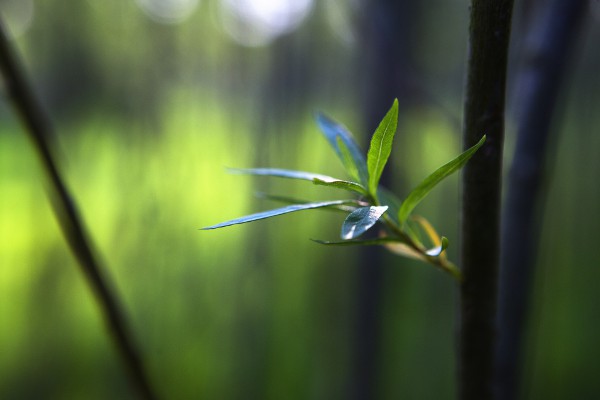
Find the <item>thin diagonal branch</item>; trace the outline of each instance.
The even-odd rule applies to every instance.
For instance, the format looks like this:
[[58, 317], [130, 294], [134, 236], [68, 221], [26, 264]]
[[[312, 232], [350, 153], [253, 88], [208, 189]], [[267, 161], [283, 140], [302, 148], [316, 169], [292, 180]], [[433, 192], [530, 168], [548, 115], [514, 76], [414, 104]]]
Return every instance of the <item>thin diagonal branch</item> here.
[[98, 301], [110, 333], [128, 371], [132, 382], [136, 387], [141, 397], [145, 399], [152, 399], [156, 398], [151, 388], [132, 338], [127, 328], [126, 320], [115, 291], [110, 287], [99, 262], [92, 249], [91, 241], [86, 232], [75, 203], [58, 169], [48, 141], [52, 128], [40, 105], [36, 100], [24, 75], [16, 56], [4, 31], [4, 26], [0, 20], [0, 69], [4, 78], [5, 85], [12, 99], [16, 111], [20, 116], [26, 128], [25, 130], [33, 143], [47, 176], [51, 199], [54, 211], [62, 229], [63, 234], [77, 260], [88, 282]]

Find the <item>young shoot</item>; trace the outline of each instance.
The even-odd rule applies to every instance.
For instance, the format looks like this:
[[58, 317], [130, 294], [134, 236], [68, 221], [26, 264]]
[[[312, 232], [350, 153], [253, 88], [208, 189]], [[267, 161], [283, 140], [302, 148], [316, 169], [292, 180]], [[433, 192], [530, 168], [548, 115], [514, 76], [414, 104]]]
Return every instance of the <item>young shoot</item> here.
[[[320, 208], [347, 212], [348, 214], [341, 227], [341, 240], [335, 241], [313, 240], [323, 245], [381, 245], [396, 254], [430, 263], [460, 280], [460, 270], [448, 260], [445, 251], [449, 243], [447, 238], [439, 235], [430, 223], [424, 217], [412, 215], [412, 211], [429, 193], [440, 182], [464, 166], [467, 162], [484, 143], [486, 139], [485, 134], [478, 143], [439, 168], [427, 177], [401, 202], [390, 192], [379, 184], [382, 173], [391, 153], [393, 140], [397, 129], [398, 113], [398, 103], [397, 98], [380, 123], [372, 137], [366, 159], [349, 131], [341, 124], [322, 114], [317, 115], [317, 122], [322, 132], [342, 163], [348, 175], [349, 179], [339, 179], [325, 175], [301, 171], [271, 168], [231, 169], [233, 173], [261, 175], [310, 181], [314, 184], [336, 188], [353, 194], [355, 198], [313, 202], [301, 202], [281, 197], [272, 198], [292, 204], [283, 207], [245, 216], [203, 228], [201, 230], [209, 230], [268, 218], [297, 211]], [[358, 238], [376, 225], [380, 227], [376, 238], [364, 239]], [[423, 232], [433, 246], [427, 247], [421, 239]]]

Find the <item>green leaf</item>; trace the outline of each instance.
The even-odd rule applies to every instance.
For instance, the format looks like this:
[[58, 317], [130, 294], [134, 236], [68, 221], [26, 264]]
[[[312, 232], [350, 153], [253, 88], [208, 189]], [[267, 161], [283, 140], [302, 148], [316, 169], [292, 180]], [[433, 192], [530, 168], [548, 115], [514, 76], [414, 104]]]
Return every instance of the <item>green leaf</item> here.
[[315, 239], [310, 239], [313, 241], [320, 244], [332, 246], [342, 246], [365, 245], [384, 245], [392, 243], [400, 243], [402, 242], [398, 239], [390, 237], [382, 237], [380, 238], [369, 239], [363, 240], [354, 240], [332, 241], [326, 241]]
[[377, 194], [377, 188], [384, 168], [391, 152], [393, 139], [397, 128], [398, 112], [398, 100], [395, 99], [391, 108], [384, 117], [377, 128], [371, 140], [370, 147], [367, 156], [367, 164], [369, 177], [368, 184], [369, 191], [375, 198]]
[[317, 178], [313, 179], [313, 183], [324, 186], [332, 187], [346, 190], [358, 193], [362, 195], [368, 195], [367, 190], [361, 185], [354, 182], [332, 179], [324, 180], [322, 179]]
[[[258, 198], [270, 200], [288, 204], [306, 204], [311, 202], [309, 201], [291, 197], [285, 196], [273, 195], [262, 192], [256, 192], [255, 194]], [[327, 210], [343, 212], [346, 214], [353, 211], [358, 207], [368, 205], [365, 202], [357, 200], [347, 200], [344, 204], [335, 206], [328, 207]]]
[[337, 188], [352, 191], [364, 195], [368, 194], [366, 189], [358, 183], [342, 180], [325, 175], [301, 171], [272, 168], [262, 168], [240, 169], [230, 168], [229, 171], [233, 173], [280, 177], [284, 178], [304, 180], [312, 181], [315, 184]]
[[273, 168], [252, 168], [246, 169], [228, 168], [229, 173], [242, 174], [257, 175], [279, 177], [283, 178], [305, 180], [310, 181], [314, 181], [315, 178], [323, 181], [338, 181], [338, 179], [328, 176], [320, 174], [301, 171], [283, 169]]
[[333, 201], [329, 201], [300, 204], [291, 205], [284, 207], [267, 211], [257, 213], [231, 220], [207, 227], [201, 228], [201, 230], [208, 230], [220, 228], [238, 224], [246, 223], [254, 221], [268, 218], [297, 211], [327, 207], [338, 206], [346, 204], [355, 204], [355, 202], [351, 200], [337, 200]]
[[486, 139], [485, 134], [478, 143], [461, 154], [453, 160], [442, 166], [430, 175], [420, 184], [413, 190], [402, 204], [398, 214], [398, 218], [401, 224], [403, 224], [416, 206], [434, 187], [444, 179], [464, 166], [466, 163], [484, 143]]
[[[358, 167], [355, 162], [350, 151], [341, 137], [337, 136], [336, 141], [343, 163], [347, 173], [353, 180], [366, 184], [369, 182], [363, 181], [358, 170]], [[365, 178], [368, 178], [367, 174], [365, 174]]]
[[[316, 118], [319, 126], [321, 130], [343, 164], [349, 175], [353, 179], [357, 179], [362, 184], [366, 186], [368, 182], [368, 171], [365, 159], [358, 145], [347, 128], [323, 114], [319, 113]], [[340, 142], [343, 142], [343, 147], [340, 147]]]
[[369, 229], [374, 225], [388, 208], [387, 206], [371, 206], [367, 207], [361, 207], [350, 213], [342, 225], [341, 234], [342, 239], [348, 240], [356, 238]]

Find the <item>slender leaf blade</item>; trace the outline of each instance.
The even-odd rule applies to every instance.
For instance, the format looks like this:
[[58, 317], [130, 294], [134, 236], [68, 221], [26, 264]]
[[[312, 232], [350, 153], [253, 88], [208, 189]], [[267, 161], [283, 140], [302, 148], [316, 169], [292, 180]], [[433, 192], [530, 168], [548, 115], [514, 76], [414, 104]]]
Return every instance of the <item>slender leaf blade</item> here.
[[[347, 128], [324, 114], [320, 113], [316, 117], [319, 127], [349, 174], [354, 179], [358, 179], [360, 183], [366, 186], [368, 182], [368, 171], [365, 159], [358, 145]], [[339, 141], [343, 143], [345, 148], [340, 148]]]
[[317, 179], [324, 181], [336, 181], [340, 180], [326, 175], [302, 171], [284, 169], [274, 168], [250, 168], [246, 169], [228, 168], [228, 172], [236, 174], [243, 174], [267, 176], [279, 177], [283, 178], [313, 181]]
[[310, 239], [319, 244], [330, 246], [344, 246], [367, 245], [387, 245], [391, 243], [403, 243], [398, 239], [390, 237], [380, 237], [382, 238], [377, 238], [361, 240], [359, 239], [336, 241], [327, 241], [315, 239]]
[[350, 151], [341, 136], [337, 136], [336, 139], [337, 147], [339, 151], [344, 166], [348, 175], [355, 181], [362, 182], [362, 179], [359, 172], [358, 167]]
[[367, 207], [361, 207], [350, 213], [342, 225], [341, 234], [342, 239], [348, 240], [358, 237], [372, 227], [379, 219], [388, 208], [387, 206], [371, 206]]
[[354, 204], [354, 201], [340, 200], [316, 202], [301, 204], [296, 204], [270, 210], [249, 215], [238, 218], [203, 228], [199, 228], [202, 230], [210, 230], [229, 226], [233, 225], [246, 223], [268, 218], [293, 212], [312, 209], [336, 206], [347, 204]]
[[[273, 195], [262, 192], [255, 192], [256, 197], [260, 198], [274, 201], [289, 204], [306, 204], [311, 202], [302, 199], [294, 198], [286, 196]], [[346, 214], [353, 211], [358, 207], [368, 205], [365, 202], [357, 200], [347, 200], [344, 204], [335, 206], [328, 207], [327, 210], [342, 212]]]
[[367, 190], [361, 185], [357, 183], [348, 181], [333, 179], [325, 180], [317, 178], [313, 179], [314, 184], [341, 189], [351, 191], [363, 195], [368, 195]]
[[467, 150], [451, 161], [439, 168], [424, 180], [413, 190], [402, 204], [397, 217], [402, 225], [414, 209], [425, 196], [438, 184], [444, 179], [458, 170], [463, 167], [466, 163], [484, 143], [486, 139], [485, 134], [480, 141], [475, 145]]
[[391, 152], [393, 139], [397, 128], [398, 112], [398, 100], [395, 99], [392, 106], [381, 121], [374, 134], [371, 140], [370, 146], [367, 155], [367, 165], [369, 177], [368, 186], [370, 193], [375, 197], [377, 194], [377, 188], [384, 168]]
[[311, 181], [316, 184], [326, 186], [342, 189], [355, 192], [364, 195], [368, 194], [367, 190], [360, 184], [353, 182], [339, 179], [326, 175], [302, 171], [273, 168], [259, 168], [241, 169], [229, 168], [228, 170], [233, 173], [279, 177], [283, 178], [305, 180]]

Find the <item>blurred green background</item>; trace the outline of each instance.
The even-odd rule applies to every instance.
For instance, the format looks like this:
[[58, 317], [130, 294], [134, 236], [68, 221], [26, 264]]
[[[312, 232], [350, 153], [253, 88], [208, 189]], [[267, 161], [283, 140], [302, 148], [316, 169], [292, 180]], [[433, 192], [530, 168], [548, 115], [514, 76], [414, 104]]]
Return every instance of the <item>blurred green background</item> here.
[[[164, 399], [351, 399], [363, 378], [375, 398], [454, 399], [456, 284], [450, 277], [429, 266], [390, 255], [382, 249], [324, 248], [308, 238], [336, 240], [344, 215], [321, 211], [305, 212], [206, 233], [198, 228], [277, 205], [252, 196], [257, 191], [315, 200], [338, 198], [339, 192], [305, 183], [226, 174], [225, 167], [272, 166], [343, 176], [342, 169], [314, 122], [314, 111], [324, 111], [346, 124], [366, 149], [367, 140], [395, 97], [401, 99], [400, 121], [388, 173], [388, 185], [402, 197], [427, 174], [460, 152], [460, 118], [468, 17], [468, 1], [385, 2], [349, 0], [109, 0], [65, 1], [1, 0], [0, 9], [32, 81], [56, 128], [55, 147], [64, 173], [124, 305], [156, 390]], [[0, 104], [0, 399], [130, 399], [134, 394], [106, 331], [96, 303], [62, 237], [47, 198], [41, 167], [5, 95]], [[598, 392], [600, 258], [597, 251], [600, 195], [599, 174], [600, 35], [598, 2], [590, 2], [590, 21], [560, 101], [555, 120], [553, 150], [548, 159], [542, 233], [530, 328], [527, 334], [525, 392], [530, 399], [593, 398]], [[418, 209], [450, 240], [449, 258], [458, 261], [458, 176], [438, 187]], [[510, 114], [507, 129], [507, 168], [515, 135]], [[514, 46], [518, 50], [520, 29], [515, 29]]]

